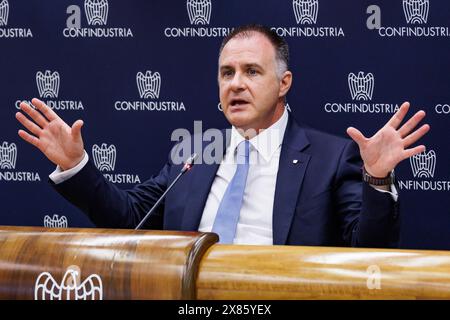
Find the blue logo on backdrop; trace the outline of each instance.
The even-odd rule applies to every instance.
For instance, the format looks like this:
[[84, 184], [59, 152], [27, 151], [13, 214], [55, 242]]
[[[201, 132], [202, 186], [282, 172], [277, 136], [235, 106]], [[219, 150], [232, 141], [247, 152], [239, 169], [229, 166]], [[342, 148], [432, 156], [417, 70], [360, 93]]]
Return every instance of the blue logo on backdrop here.
[[319, 0], [293, 0], [292, 3], [293, 15], [298, 26], [290, 26], [286, 27], [280, 26], [271, 27], [279, 36], [286, 37], [346, 37], [343, 28], [338, 26], [317, 26], [317, 22], [319, 13]]
[[407, 26], [387, 26], [385, 27], [381, 25], [381, 8], [376, 5], [372, 5], [367, 8], [367, 13], [371, 15], [367, 18], [367, 28], [371, 30], [378, 30], [378, 35], [382, 37], [450, 37], [450, 31], [448, 26], [429, 26], [430, 0], [403, 0], [402, 3], [404, 19]]
[[414, 156], [409, 159], [410, 161], [411, 170], [413, 175], [414, 180], [399, 180], [399, 185], [400, 189], [410, 190], [433, 191], [450, 191], [450, 181], [438, 180], [434, 180], [436, 164], [437, 160], [436, 152], [434, 150], [430, 150], [427, 152], [423, 152]]
[[[358, 74], [350, 73], [347, 78], [351, 99], [352, 98], [353, 102], [342, 103], [340, 102], [327, 102], [324, 107], [325, 112], [330, 113], [395, 113], [399, 108], [399, 104], [385, 103], [371, 103], [375, 85], [375, 78], [373, 73], [365, 73], [359, 70]], [[358, 102], [363, 101], [365, 102]]]
[[28, 38], [33, 37], [33, 35], [30, 28], [25, 28], [7, 27], [8, 25], [9, 13], [10, 9], [9, 4], [7, 0], [2, 0], [0, 3], [0, 38]]
[[85, 0], [84, 5], [84, 10], [87, 21], [90, 27], [86, 28], [81, 28], [81, 8], [76, 5], [70, 5], [65, 12], [69, 15], [66, 21], [66, 27], [63, 31], [63, 36], [67, 38], [119, 38], [134, 37], [131, 29], [127, 27], [106, 27], [108, 19], [109, 5], [108, 0]]
[[[137, 89], [139, 96], [142, 100], [138, 101], [115, 101], [114, 106], [115, 110], [120, 111], [161, 111], [165, 112], [170, 111], [186, 111], [184, 103], [179, 101], [158, 101], [160, 94], [161, 82], [161, 76], [159, 72], [152, 72], [148, 70], [144, 72], [138, 72], [136, 76]], [[157, 101], [151, 101], [156, 99]]]
[[36, 172], [20, 171], [16, 171], [16, 163], [18, 152], [17, 147], [15, 143], [9, 143], [5, 141], [0, 145], [0, 181], [17, 182], [40, 182], [41, 180], [39, 174]]
[[107, 172], [103, 174], [105, 178], [109, 181], [113, 183], [127, 183], [132, 184], [141, 183], [139, 176], [135, 174], [125, 173], [114, 173], [116, 162], [117, 150], [114, 144], [109, 146], [105, 143], [102, 143], [100, 147], [95, 143], [92, 148], [92, 155], [95, 166], [102, 172]]
[[[69, 100], [58, 100], [61, 78], [59, 72], [55, 71], [46, 70], [44, 72], [40, 71], [36, 72], [36, 83], [40, 99], [47, 99], [49, 98], [54, 100], [45, 100], [44, 103], [52, 109], [59, 110], [84, 110], [84, 107], [81, 101]], [[24, 100], [16, 100], [15, 105], [16, 109], [20, 109], [20, 103]], [[28, 104], [32, 105], [30, 101], [26, 101]]]
[[190, 27], [166, 27], [163, 34], [167, 37], [224, 37], [232, 31], [232, 28], [224, 27], [209, 27], [213, 5], [211, 0], [186, 0], [187, 16], [191, 25]]

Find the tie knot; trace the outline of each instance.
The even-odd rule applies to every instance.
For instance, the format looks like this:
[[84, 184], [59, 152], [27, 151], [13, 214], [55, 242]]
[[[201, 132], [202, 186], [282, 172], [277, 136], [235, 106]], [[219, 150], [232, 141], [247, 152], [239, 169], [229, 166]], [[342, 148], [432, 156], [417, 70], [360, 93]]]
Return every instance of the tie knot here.
[[245, 141], [240, 142], [237, 147], [237, 163], [240, 164], [248, 164], [249, 162], [249, 141], [247, 140], [243, 140]]

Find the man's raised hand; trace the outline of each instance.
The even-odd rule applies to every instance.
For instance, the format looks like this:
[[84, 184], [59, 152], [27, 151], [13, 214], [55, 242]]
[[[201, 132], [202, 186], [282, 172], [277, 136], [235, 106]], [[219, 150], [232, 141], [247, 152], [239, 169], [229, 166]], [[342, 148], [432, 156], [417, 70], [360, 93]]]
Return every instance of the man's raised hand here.
[[408, 148], [426, 134], [430, 129], [429, 125], [425, 124], [416, 130], [413, 130], [425, 116], [425, 112], [421, 110], [419, 111], [400, 127], [400, 125], [408, 112], [410, 104], [406, 101], [389, 121], [374, 135], [368, 139], [357, 129], [350, 126], [347, 130], [348, 135], [358, 144], [366, 171], [372, 176], [381, 178], [386, 176], [396, 167], [398, 163], [414, 155], [425, 151], [425, 145], [420, 145], [412, 148]]
[[31, 101], [37, 110], [36, 110], [23, 101], [20, 105], [20, 110], [29, 116], [29, 119], [21, 112], [16, 112], [16, 118], [30, 133], [23, 130], [19, 130], [18, 134], [24, 140], [38, 148], [51, 161], [65, 170], [75, 167], [84, 158], [84, 146], [81, 134], [82, 120], [78, 120], [70, 127], [52, 110], [41, 101], [35, 98]]

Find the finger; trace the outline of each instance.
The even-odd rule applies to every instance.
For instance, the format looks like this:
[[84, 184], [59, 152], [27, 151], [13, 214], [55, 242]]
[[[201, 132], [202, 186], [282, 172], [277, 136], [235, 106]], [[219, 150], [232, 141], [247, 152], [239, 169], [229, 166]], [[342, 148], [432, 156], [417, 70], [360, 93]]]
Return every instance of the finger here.
[[388, 122], [387, 125], [389, 125], [395, 129], [397, 129], [403, 120], [408, 111], [410, 106], [409, 102], [404, 102], [401, 106], [400, 108]]
[[366, 142], [367, 138], [357, 129], [353, 127], [349, 127], [348, 129], [347, 127], [347, 134], [360, 146], [364, 144]]
[[27, 129], [32, 133], [37, 136], [40, 136], [42, 129], [34, 123], [25, 117], [22, 113], [18, 112], [16, 114], [16, 119]]
[[82, 120], [77, 120], [72, 126], [72, 135], [75, 140], [82, 140], [81, 131], [81, 129], [83, 125], [84, 124]]
[[403, 125], [402, 125], [398, 131], [400, 135], [402, 138], [407, 136], [418, 124], [425, 116], [426, 115], [424, 111], [422, 110], [420, 110]]
[[409, 135], [403, 140], [404, 142], [404, 146], [405, 148], [408, 147], [413, 144], [421, 138], [430, 130], [430, 126], [428, 124], [424, 124], [418, 129]]
[[49, 120], [47, 121], [51, 121], [60, 117], [43, 102], [36, 98], [33, 98], [32, 100], [32, 104]]
[[404, 160], [413, 156], [420, 153], [424, 152], [426, 149], [424, 145], [422, 145], [409, 149], [404, 150], [403, 155], [403, 160]]
[[34, 136], [31, 135], [23, 130], [19, 130], [18, 133], [18, 134], [22, 139], [36, 147], [39, 148], [39, 142], [40, 142], [38, 138]]
[[41, 128], [44, 128], [48, 123], [48, 121], [37, 111], [25, 102], [21, 102], [19, 106], [20, 106], [20, 109], [30, 116]]

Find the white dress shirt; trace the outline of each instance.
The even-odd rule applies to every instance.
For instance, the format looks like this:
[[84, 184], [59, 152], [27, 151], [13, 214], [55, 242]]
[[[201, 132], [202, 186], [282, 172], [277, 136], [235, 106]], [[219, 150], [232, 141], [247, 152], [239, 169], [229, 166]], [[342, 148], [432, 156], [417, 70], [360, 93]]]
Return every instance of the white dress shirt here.
[[[288, 119], [288, 114], [286, 109], [281, 118], [269, 128], [260, 133], [250, 140], [249, 167], [240, 215], [233, 244], [273, 245], [272, 222], [275, 188], [282, 142]], [[233, 126], [232, 130], [230, 144], [227, 148], [224, 158], [218, 169], [205, 205], [199, 228], [200, 232], [211, 232], [218, 208], [228, 185], [234, 176], [237, 167], [236, 162], [236, 146], [245, 139]]]

